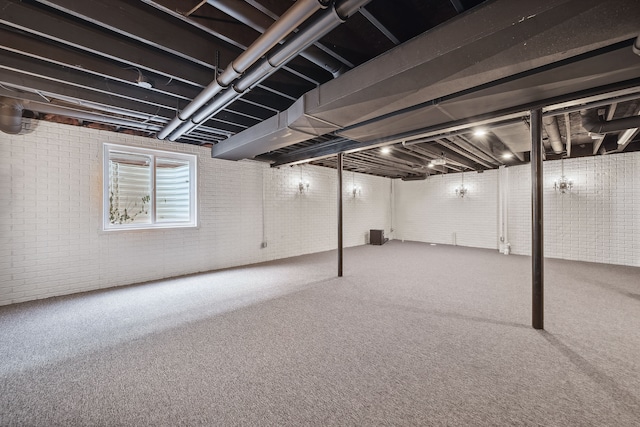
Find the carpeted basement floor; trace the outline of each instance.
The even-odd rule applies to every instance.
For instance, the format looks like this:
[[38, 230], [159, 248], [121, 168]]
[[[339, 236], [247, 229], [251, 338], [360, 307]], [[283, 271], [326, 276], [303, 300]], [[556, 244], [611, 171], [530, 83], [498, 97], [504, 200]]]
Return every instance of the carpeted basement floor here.
[[0, 426], [157, 426], [234, 425], [312, 426], [429, 425], [638, 426], [640, 422], [640, 268], [555, 260], [545, 261], [545, 332], [530, 328], [531, 299], [530, 258], [477, 249], [392, 241], [382, 246], [362, 246], [345, 250], [345, 278], [336, 278], [336, 251], [309, 255], [264, 264], [103, 291], [0, 307]]

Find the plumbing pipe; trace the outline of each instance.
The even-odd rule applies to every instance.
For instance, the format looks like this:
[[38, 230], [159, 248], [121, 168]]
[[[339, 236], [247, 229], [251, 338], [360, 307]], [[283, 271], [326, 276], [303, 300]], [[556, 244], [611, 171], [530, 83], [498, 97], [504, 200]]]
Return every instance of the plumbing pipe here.
[[171, 123], [158, 135], [160, 139], [164, 135], [169, 141], [174, 141], [186, 133], [191, 131], [217, 113], [239, 97], [247, 90], [252, 88], [268, 77], [293, 58], [301, 51], [345, 21], [348, 17], [371, 0], [344, 0], [339, 7], [335, 5], [327, 10], [308, 27], [292, 36], [286, 43], [282, 45], [255, 66], [222, 95], [196, 113], [190, 114], [191, 118], [189, 122], [182, 120], [174, 127], [168, 138], [165, 131]]
[[185, 122], [199, 109], [230, 84], [283, 39], [318, 10], [327, 7], [321, 0], [300, 0], [290, 7], [286, 12], [227, 67], [223, 73], [218, 76], [175, 117], [156, 135], [160, 139], [164, 139]]
[[[244, 2], [233, 0], [207, 0], [208, 4], [261, 33], [264, 33], [270, 25], [274, 22], [272, 18], [261, 11]], [[346, 66], [330, 55], [316, 48], [312, 49], [307, 49], [301, 52], [300, 55], [313, 63], [331, 73], [334, 78], [346, 71]]]

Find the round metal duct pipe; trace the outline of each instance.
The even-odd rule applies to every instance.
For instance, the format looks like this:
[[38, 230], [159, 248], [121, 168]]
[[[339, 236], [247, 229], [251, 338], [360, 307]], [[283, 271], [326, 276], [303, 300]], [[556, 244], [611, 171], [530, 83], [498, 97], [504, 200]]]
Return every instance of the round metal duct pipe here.
[[612, 132], [622, 131], [633, 128], [640, 128], [640, 116], [634, 116], [611, 120], [609, 121], [600, 121], [597, 117], [597, 115], [583, 109], [580, 113], [582, 117], [582, 126], [589, 132], [599, 134], [604, 134]]
[[547, 116], [543, 118], [543, 124], [549, 138], [550, 144], [553, 150], [556, 154], [562, 153], [563, 149], [563, 145], [557, 121], [554, 116]]
[[0, 97], [0, 131], [10, 134], [19, 134], [22, 130], [22, 115], [23, 107], [20, 101], [10, 98]]
[[636, 39], [632, 48], [635, 54], [640, 56], [640, 34]]

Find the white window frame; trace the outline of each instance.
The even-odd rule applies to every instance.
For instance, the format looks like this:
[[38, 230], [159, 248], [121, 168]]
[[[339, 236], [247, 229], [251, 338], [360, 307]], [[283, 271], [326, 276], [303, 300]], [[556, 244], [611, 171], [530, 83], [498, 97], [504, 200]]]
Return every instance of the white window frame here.
[[[189, 154], [121, 145], [104, 143], [103, 148], [103, 231], [128, 230], [153, 229], [182, 228], [192, 228], [198, 226], [197, 204], [197, 156]], [[109, 196], [110, 168], [109, 160], [111, 152], [150, 156], [151, 160], [151, 167], [150, 180], [151, 190], [149, 206], [150, 223], [112, 224], [109, 216], [110, 204]], [[171, 222], [160, 222], [156, 220], [156, 167], [158, 158], [185, 162], [189, 163], [189, 221]]]

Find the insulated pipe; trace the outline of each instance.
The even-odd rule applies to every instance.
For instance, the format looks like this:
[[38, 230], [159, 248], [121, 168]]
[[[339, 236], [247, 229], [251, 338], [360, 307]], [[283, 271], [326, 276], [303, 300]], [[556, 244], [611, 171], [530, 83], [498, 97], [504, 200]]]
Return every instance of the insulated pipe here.
[[621, 131], [633, 128], [640, 128], [640, 116], [635, 116], [606, 121], [601, 121], [596, 118], [586, 110], [582, 110], [580, 113], [582, 117], [582, 125], [588, 132], [600, 134], [605, 134], [605, 133]]
[[640, 34], [636, 39], [632, 48], [632, 49], [635, 54], [640, 56]]
[[289, 61], [299, 52], [307, 47], [315, 41], [340, 24], [344, 22], [335, 12], [335, 8], [325, 12], [325, 13], [306, 30], [298, 33], [290, 39], [291, 41], [283, 45], [259, 64], [246, 75], [236, 83], [235, 87], [239, 92], [243, 92], [247, 89], [253, 87], [272, 74]]
[[[267, 52], [275, 46], [319, 9], [328, 7], [325, 3], [318, 0], [299, 0], [289, 9], [265, 32], [246, 50], [236, 58], [228, 68], [220, 75], [218, 79], [221, 84], [225, 86], [229, 84], [245, 71]], [[228, 78], [225, 74], [229, 74]]]
[[0, 97], [0, 131], [10, 134], [19, 134], [22, 129], [22, 117], [23, 105], [17, 100], [12, 98]]
[[183, 123], [181, 127], [167, 138], [169, 141], [174, 141], [185, 133], [189, 132], [198, 126], [210, 116], [210, 110], [215, 112], [224, 108], [237, 99], [242, 93], [238, 93], [233, 87], [227, 90], [217, 97], [205, 108], [201, 110], [188, 121]]
[[[309, 26], [293, 36], [266, 58], [255, 66], [220, 97], [220, 100], [215, 100], [194, 115], [188, 115], [193, 116], [189, 123], [184, 120], [180, 119], [174, 127], [171, 126], [177, 118], [173, 119], [171, 123], [157, 137], [162, 139], [170, 133], [169, 140], [174, 141], [204, 122], [242, 95], [247, 89], [251, 89], [280, 68], [311, 44], [344, 22], [347, 18], [371, 0], [346, 0], [339, 6], [335, 6], [327, 10], [323, 11], [322, 15]], [[169, 133], [164, 131], [171, 127]], [[189, 105], [194, 104], [195, 100]], [[200, 98], [201, 94], [196, 99]]]
[[216, 78], [198, 95], [168, 124], [157, 134], [158, 139], [164, 139], [211, 99], [230, 84], [283, 39], [319, 9], [328, 7], [320, 0], [299, 0], [292, 6], [226, 68], [224, 72]]
[[559, 154], [563, 152], [563, 146], [561, 137], [557, 121], [555, 116], [544, 116], [543, 121], [544, 127], [549, 137], [549, 141], [554, 153]]
[[[273, 19], [262, 12], [246, 3], [235, 0], [208, 0], [207, 2], [212, 6], [248, 26], [261, 33], [265, 32], [268, 27], [273, 23]], [[345, 71], [345, 66], [340, 61], [318, 49], [300, 51], [300, 55], [313, 63], [331, 73], [334, 78], [337, 77]]]

